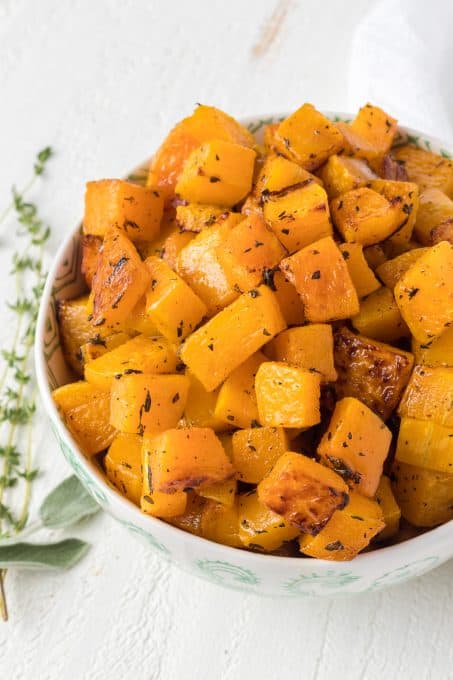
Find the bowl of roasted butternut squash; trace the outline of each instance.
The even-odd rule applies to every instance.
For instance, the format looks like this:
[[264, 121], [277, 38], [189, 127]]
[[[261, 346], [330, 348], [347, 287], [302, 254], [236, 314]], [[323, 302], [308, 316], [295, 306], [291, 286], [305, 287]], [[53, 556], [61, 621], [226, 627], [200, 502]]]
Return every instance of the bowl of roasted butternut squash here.
[[58, 441], [71, 466], [102, 507], [164, 557], [219, 584], [265, 595], [299, 596], [343, 594], [375, 590], [425, 572], [453, 556], [453, 161], [446, 145], [403, 127], [381, 108], [367, 103], [354, 117], [323, 113], [306, 103], [293, 113], [238, 121], [214, 107], [200, 106], [173, 128], [151, 160], [124, 179], [102, 179], [86, 183], [84, 222], [69, 234], [56, 257], [42, 299], [36, 344], [36, 365], [41, 393]]

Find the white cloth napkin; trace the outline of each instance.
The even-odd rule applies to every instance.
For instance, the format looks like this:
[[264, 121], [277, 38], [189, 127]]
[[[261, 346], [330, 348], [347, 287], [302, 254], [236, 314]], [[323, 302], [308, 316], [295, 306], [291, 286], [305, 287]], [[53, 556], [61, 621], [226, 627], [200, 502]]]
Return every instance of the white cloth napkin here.
[[427, 3], [423, 0], [379, 0], [357, 25], [351, 45], [349, 77], [349, 97], [353, 110], [367, 101], [378, 104], [399, 119], [401, 123], [433, 135], [453, 144], [453, 80], [451, 71], [453, 66], [453, 0], [432, 0]]

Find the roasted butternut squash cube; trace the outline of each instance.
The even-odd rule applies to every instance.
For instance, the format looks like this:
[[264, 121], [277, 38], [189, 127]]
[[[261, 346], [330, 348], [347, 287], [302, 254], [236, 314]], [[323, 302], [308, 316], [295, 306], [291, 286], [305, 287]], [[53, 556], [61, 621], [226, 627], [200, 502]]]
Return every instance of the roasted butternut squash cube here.
[[378, 244], [366, 247], [363, 250], [365, 258], [368, 264], [373, 271], [376, 271], [377, 267], [386, 262], [388, 258], [382, 246]]
[[255, 387], [259, 416], [259, 420], [262, 425], [275, 427], [302, 428], [310, 427], [320, 422], [320, 374], [315, 372], [294, 366], [290, 366], [282, 362], [264, 362], [258, 369], [255, 380]]
[[351, 129], [372, 145], [380, 154], [384, 154], [389, 151], [393, 143], [397, 130], [397, 120], [388, 115], [387, 113], [378, 107], [368, 103], [361, 108], [351, 124]]
[[292, 540], [297, 537], [300, 532], [298, 528], [286, 522], [281, 515], [274, 512], [261, 502], [256, 491], [239, 496], [239, 537], [242, 545], [246, 547], [268, 552], [277, 549], [286, 541]]
[[399, 415], [422, 420], [428, 420], [438, 424], [453, 428], [453, 367], [432, 367], [423, 365], [415, 366], [400, 403], [398, 411]]
[[263, 130], [263, 143], [266, 155], [268, 155], [275, 152], [275, 135], [276, 131], [279, 126], [279, 122], [273, 123], [265, 126]]
[[414, 418], [404, 417], [401, 420], [395, 457], [396, 461], [443, 472], [453, 473], [453, 428], [440, 425], [430, 420], [419, 420]]
[[334, 154], [330, 156], [325, 164], [319, 171], [319, 175], [322, 180], [329, 199], [334, 198], [342, 194], [357, 188], [364, 186], [372, 180], [377, 178], [377, 176], [364, 160]]
[[342, 135], [332, 122], [310, 104], [306, 103], [282, 122], [275, 131], [274, 144], [279, 152], [308, 170], [313, 170], [319, 167], [332, 155], [340, 151], [344, 144]]
[[351, 488], [366, 496], [371, 497], [375, 495], [383, 469], [383, 464], [388, 454], [392, 436], [390, 431], [382, 420], [362, 402], [352, 397], [346, 397], [336, 403], [335, 409], [326, 432], [323, 436], [317, 450], [322, 462], [336, 471], [347, 483]]
[[349, 504], [343, 510], [337, 510], [327, 524], [316, 536], [304, 535], [299, 540], [301, 553], [319, 559], [335, 561], [347, 561], [352, 559], [359, 553], [368, 546], [373, 537], [383, 530], [385, 526], [382, 509], [378, 503], [353, 491], [350, 496]]
[[266, 225], [262, 217], [255, 215], [250, 215], [230, 231], [226, 236], [222, 244], [218, 248], [218, 258], [225, 272], [230, 285], [235, 289], [245, 292], [259, 285], [262, 280], [264, 271], [278, 265], [282, 258], [286, 255], [286, 251], [274, 234]]
[[376, 272], [381, 280], [389, 289], [393, 291], [396, 285], [405, 272], [409, 269], [415, 261], [429, 250], [426, 248], [415, 248], [401, 254], [396, 257], [384, 262], [377, 267]]
[[330, 206], [333, 221], [338, 230], [347, 242], [356, 242], [365, 246], [375, 244], [391, 236], [399, 228], [399, 212], [385, 197], [369, 188], [363, 187], [348, 192], [332, 200]]
[[83, 381], [73, 382], [60, 387], [53, 391], [52, 395], [66, 425], [79, 446], [87, 456], [95, 454], [107, 448], [115, 436], [115, 429], [110, 424], [110, 396], [109, 392]]
[[230, 373], [271, 339], [286, 326], [274, 294], [267, 286], [263, 285], [244, 294], [188, 337], [181, 348], [180, 357], [208, 391], [214, 390], [227, 378]]
[[158, 235], [163, 212], [163, 198], [155, 187], [145, 187], [127, 181], [114, 179], [88, 182], [86, 186], [85, 203], [85, 210], [83, 222], [84, 233], [104, 237], [109, 230], [114, 228], [123, 230], [131, 241], [150, 241]]
[[262, 195], [264, 218], [277, 237], [289, 252], [292, 253], [309, 244], [325, 236], [330, 236], [332, 232], [327, 195], [324, 189], [311, 178], [278, 191], [270, 192]]
[[81, 241], [82, 258], [81, 263], [81, 271], [89, 288], [91, 289], [92, 283], [97, 267], [99, 251], [100, 251], [102, 244], [102, 238], [91, 234], [83, 234]]
[[133, 374], [121, 376], [119, 380], [115, 380], [111, 388], [110, 423], [121, 432], [140, 434], [154, 430], [162, 431], [168, 428], [175, 427], [182, 416], [185, 407], [189, 385], [189, 379], [183, 375], [159, 375]]
[[415, 357], [416, 364], [425, 364], [429, 366], [448, 366], [453, 367], [453, 327], [445, 330], [443, 334], [437, 338], [431, 340], [426, 343], [421, 343], [413, 338], [412, 341], [412, 351]]
[[401, 315], [391, 290], [386, 287], [382, 287], [377, 290], [361, 301], [359, 313], [352, 317], [352, 325], [363, 335], [384, 342], [392, 342], [404, 337], [408, 337], [410, 333]]
[[[178, 516], [165, 518], [166, 522], [194, 535], [201, 536], [201, 522], [203, 510], [207, 503], [206, 499], [202, 498], [192, 491], [185, 492], [187, 496], [186, 510]], [[173, 494], [164, 494], [168, 496], [174, 495], [175, 491]]]
[[118, 433], [113, 440], [104, 459], [105, 470], [108, 479], [122, 494], [136, 505], [140, 504], [143, 483], [142, 462], [142, 438], [138, 435]]
[[389, 202], [397, 214], [398, 227], [388, 239], [385, 244], [388, 255], [397, 255], [406, 249], [413, 233], [415, 221], [418, 214], [419, 202], [419, 190], [417, 185], [411, 182], [390, 180], [386, 179], [378, 179], [372, 181], [369, 186], [373, 190], [385, 197]]
[[432, 527], [444, 523], [453, 519], [453, 474], [428, 469], [400, 462], [395, 462], [392, 469], [393, 487], [396, 500], [401, 510], [403, 518], [415, 526], [420, 527]]
[[296, 527], [302, 532], [315, 535], [325, 526], [337, 509], [342, 509], [347, 505], [349, 498], [347, 485], [335, 472], [302, 454], [286, 452], [279, 459], [270, 473], [258, 484], [258, 496], [261, 503], [284, 518], [287, 523]]
[[320, 374], [322, 382], [328, 382], [335, 381], [337, 377], [333, 359], [333, 335], [331, 326], [327, 324], [311, 324], [309, 325], [287, 329], [274, 338], [266, 347], [266, 353], [273, 361], [284, 362]]
[[136, 333], [146, 335], [151, 337], [161, 335], [155, 323], [146, 312], [146, 295], [144, 295], [138, 302], [128, 317], [125, 323], [125, 326], [128, 332], [132, 335]]
[[202, 203], [231, 207], [246, 197], [252, 187], [254, 165], [256, 154], [254, 150], [248, 147], [238, 144], [220, 140], [213, 140], [204, 143], [192, 152], [188, 158], [179, 177], [176, 187], [176, 193], [189, 202]]
[[352, 156], [358, 159], [364, 159], [371, 164], [379, 163], [383, 157], [382, 153], [369, 141], [352, 128], [351, 123], [337, 122], [336, 125], [337, 128], [343, 136], [343, 142], [344, 152], [346, 156]]
[[266, 283], [274, 292], [284, 318], [288, 326], [295, 325], [301, 325], [305, 320], [302, 301], [293, 284], [289, 282], [281, 271], [275, 270], [268, 270], [264, 272], [264, 279]]
[[395, 298], [404, 319], [414, 337], [421, 342], [426, 342], [441, 335], [449, 326], [453, 325], [453, 246], [445, 241], [434, 246], [426, 253], [416, 260], [413, 264], [404, 274], [395, 287]]
[[297, 164], [280, 155], [273, 155], [266, 158], [258, 175], [254, 191], [255, 195], [264, 198], [271, 193], [277, 191], [277, 192], [310, 179], [322, 185], [321, 180], [307, 171]]
[[288, 437], [284, 429], [279, 427], [255, 427], [246, 429], [237, 430], [232, 436], [232, 461], [238, 480], [257, 485], [272, 469], [277, 460], [289, 449], [289, 442]]
[[151, 242], [147, 242], [142, 244], [138, 244], [142, 258], [145, 259], [150, 256], [156, 256], [161, 258], [175, 271], [179, 254], [184, 247], [189, 244], [195, 236], [195, 232], [182, 231], [174, 219], [169, 218], [170, 212], [165, 212], [159, 237]]
[[230, 506], [225, 505], [211, 500], [206, 503], [203, 508], [201, 518], [201, 535], [205, 538], [214, 542], [233, 547], [243, 547], [239, 535], [239, 516], [237, 502]]
[[256, 143], [253, 135], [244, 127], [231, 117], [217, 108], [203, 105], [197, 107], [192, 115], [179, 122], [171, 131], [153, 157], [151, 163], [148, 184], [157, 184], [167, 198], [171, 198], [177, 181], [190, 154], [203, 142], [216, 139], [252, 147]]
[[198, 297], [181, 277], [177, 274], [162, 260], [156, 257], [148, 257], [145, 263], [151, 273], [151, 284], [146, 296], [146, 312], [158, 329], [159, 333], [174, 343], [179, 343], [193, 331], [207, 313], [207, 308], [203, 301]]
[[393, 150], [393, 154], [397, 161], [403, 165], [411, 182], [417, 183], [422, 190], [426, 188], [435, 188], [441, 190], [451, 198], [453, 197], [453, 162], [448, 159], [410, 144], [406, 144], [398, 147]]
[[[172, 493], [162, 493], [153, 489], [151, 465], [150, 464], [150, 449], [145, 441], [140, 437], [142, 441], [141, 452], [141, 463], [143, 471], [142, 478], [142, 484], [140, 490], [140, 506], [142, 511], [152, 516], [163, 518], [163, 519], [177, 517], [183, 515], [186, 510], [187, 504], [187, 493], [183, 491], [176, 491]], [[122, 435], [125, 436], [135, 436], [133, 435]]]
[[179, 227], [182, 231], [186, 231], [198, 233], [204, 229], [215, 224], [222, 215], [228, 214], [228, 211], [221, 207], [213, 205], [206, 205], [195, 203], [190, 203], [186, 205], [178, 205], [176, 208], [176, 221]]
[[399, 530], [401, 515], [401, 511], [396, 501], [392, 488], [391, 481], [386, 475], [382, 475], [375, 497], [376, 502], [379, 504], [383, 514], [383, 520], [386, 526], [376, 535], [376, 540], [380, 542], [388, 540], [397, 534]]
[[108, 232], [105, 237], [102, 250], [99, 256], [97, 269], [92, 284], [93, 303], [92, 320], [93, 327], [98, 328], [102, 326], [117, 328], [119, 324], [123, 323], [145, 292], [150, 282], [151, 276], [147, 268], [141, 259], [134, 245], [122, 231], [116, 229]]
[[213, 501], [226, 507], [232, 508], [235, 503], [237, 488], [237, 481], [234, 479], [227, 479], [227, 480], [215, 483], [208, 486], [203, 486], [195, 491], [202, 497]]
[[188, 284], [207, 306], [209, 315], [213, 315], [231, 303], [238, 295], [229, 282], [225, 271], [220, 261], [218, 253], [231, 229], [230, 223], [207, 228], [201, 232], [185, 247], [181, 251], [177, 260], [176, 271]]
[[97, 337], [92, 338], [86, 343], [80, 347], [80, 352], [82, 357], [82, 361], [84, 366], [91, 361], [116, 348], [130, 340], [130, 335], [124, 332], [119, 332], [106, 336], [105, 338]]
[[103, 343], [106, 335], [110, 335], [113, 331], [100, 328], [96, 330], [91, 324], [87, 310], [88, 296], [84, 296], [71, 300], [61, 300], [56, 302], [56, 307], [60, 336], [62, 343], [63, 352], [65, 359], [70, 366], [75, 370], [78, 375], [83, 375], [83, 357], [81, 353], [81, 347], [91, 340], [96, 342]]
[[289, 281], [294, 285], [303, 302], [305, 318], [312, 322], [324, 322], [347, 318], [359, 312], [359, 300], [346, 264], [341, 252], [331, 237], [327, 237], [315, 242], [282, 261], [280, 267]]
[[374, 274], [367, 262], [363, 253], [363, 246], [358, 243], [350, 243], [346, 244], [340, 244], [339, 248], [346, 262], [352, 282], [360, 299], [374, 292], [380, 287], [380, 283]]
[[196, 377], [189, 372], [185, 372], [190, 381], [189, 389], [186, 406], [184, 413], [184, 420], [188, 426], [205, 427], [211, 428], [216, 432], [227, 430], [231, 423], [226, 424], [223, 418], [215, 416], [215, 409], [219, 393], [219, 389], [210, 392], [206, 391], [204, 387]]
[[182, 428], [180, 429], [170, 429], [157, 436], [144, 437], [144, 446], [148, 450], [154, 490], [168, 493], [206, 486], [228, 479], [233, 476], [234, 472], [232, 465], [220, 441], [210, 428]]
[[350, 396], [357, 398], [379, 415], [385, 421], [397, 406], [404, 389], [409, 380], [414, 361], [412, 354], [391, 346], [353, 333], [343, 326], [334, 333], [334, 357], [338, 378], [335, 388], [338, 398]]
[[416, 217], [414, 232], [417, 239], [421, 244], [428, 246], [432, 245], [432, 232], [438, 227], [447, 223], [453, 223], [453, 201], [443, 192], [436, 188], [427, 188], [421, 194], [419, 208]]
[[165, 338], [159, 337], [150, 338], [140, 335], [134, 338], [97, 358], [85, 366], [85, 377], [88, 382], [104, 389], [109, 389], [113, 382], [124, 375], [139, 374], [152, 374], [171, 373], [176, 370], [177, 359], [174, 348]]
[[239, 366], [231, 372], [220, 388], [218, 395], [214, 413], [216, 418], [221, 420], [225, 426], [246, 428], [251, 427], [258, 422], [259, 417], [255, 389], [255, 376], [260, 365], [266, 360], [266, 356], [261, 352], [256, 352]]

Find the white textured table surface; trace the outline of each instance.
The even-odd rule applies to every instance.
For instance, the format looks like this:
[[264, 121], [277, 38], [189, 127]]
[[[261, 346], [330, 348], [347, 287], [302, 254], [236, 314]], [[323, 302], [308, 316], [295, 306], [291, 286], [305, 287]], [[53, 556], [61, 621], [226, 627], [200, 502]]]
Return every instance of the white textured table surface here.
[[[52, 249], [81, 216], [84, 180], [91, 178], [120, 175], [148, 156], [173, 122], [190, 112], [196, 101], [215, 104], [236, 115], [294, 108], [306, 99], [325, 109], [351, 110], [370, 98], [406, 123], [452, 140], [453, 85], [446, 77], [451, 61], [451, 44], [440, 27], [453, 25], [449, 0], [430, 3], [430, 17], [419, 14], [427, 6], [417, 0], [352, 1], [202, 0], [39, 0], [0, 0], [0, 209], [8, 200], [8, 185], [25, 181], [35, 151], [50, 143], [58, 151], [40, 193], [40, 203], [54, 230]], [[453, 614], [453, 562], [400, 588], [347, 600], [302, 601], [268, 600], [225, 590], [188, 576], [153, 556], [107, 516], [101, 516], [76, 531], [95, 545], [77, 569], [63, 575], [16, 573], [7, 577], [11, 622], [0, 628], [0, 680], [143, 680], [277, 678], [372, 680], [453, 678], [452, 618]], [[42, 493], [69, 472], [43, 420], [36, 432], [38, 465], [46, 471], [36, 490]], [[2, 242], [0, 269], [6, 272], [8, 251]], [[0, 316], [0, 342], [8, 336], [4, 317]], [[281, 28], [268, 22], [277, 7]]]

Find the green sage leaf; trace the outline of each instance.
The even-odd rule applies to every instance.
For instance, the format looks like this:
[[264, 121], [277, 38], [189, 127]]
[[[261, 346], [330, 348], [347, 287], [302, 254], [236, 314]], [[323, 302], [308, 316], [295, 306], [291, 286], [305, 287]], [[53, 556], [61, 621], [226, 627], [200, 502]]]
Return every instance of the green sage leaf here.
[[45, 499], [40, 509], [40, 515], [42, 523], [46, 527], [54, 529], [67, 527], [75, 524], [84, 518], [97, 512], [100, 508], [80, 482], [77, 477], [73, 475], [65, 480], [54, 489]]
[[40, 570], [45, 569], [68, 569], [74, 566], [86, 553], [90, 547], [88, 543], [75, 538], [71, 538], [56, 543], [46, 544], [18, 543], [14, 545], [4, 546], [0, 546], [0, 568], [6, 569], [11, 567]]

